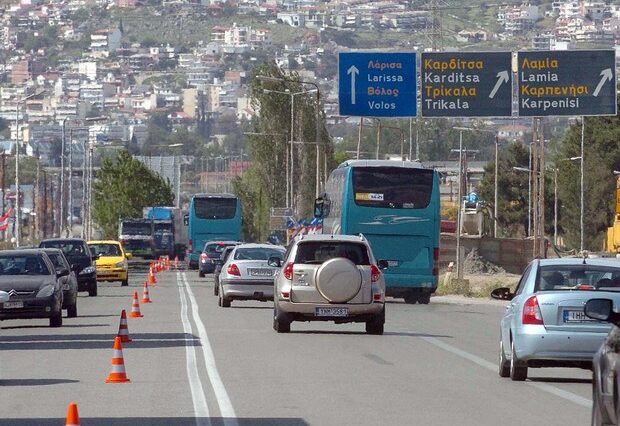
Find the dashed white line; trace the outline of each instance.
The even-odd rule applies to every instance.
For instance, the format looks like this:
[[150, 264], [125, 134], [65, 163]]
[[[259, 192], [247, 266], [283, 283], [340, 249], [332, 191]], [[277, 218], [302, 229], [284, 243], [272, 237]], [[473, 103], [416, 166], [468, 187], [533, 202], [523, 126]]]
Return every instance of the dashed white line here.
[[[186, 347], [186, 352], [187, 374], [190, 386], [197, 426], [211, 425], [208, 406], [204, 392], [203, 387], [198, 370], [195, 346], [189, 343]], [[185, 294], [183, 282], [179, 273], [177, 273], [177, 281], [180, 285], [178, 286], [181, 305], [181, 318], [185, 335], [191, 336], [193, 332], [188, 315], [187, 302], [187, 298]], [[192, 342], [196, 339], [188, 338], [186, 342]]]
[[[420, 336], [421, 339], [431, 344], [444, 350], [474, 363], [488, 370], [496, 372], [498, 367], [493, 363], [448, 344], [434, 337]], [[547, 384], [531, 382], [525, 382], [525, 384], [554, 395], [569, 401], [586, 408], [592, 408], [592, 402], [588, 399], [572, 393]]]
[[203, 355], [209, 379], [212, 387], [214, 391], [221, 415], [224, 420], [224, 424], [234, 426], [239, 424], [232, 404], [216, 366], [214, 354], [210, 344], [206, 328], [200, 317], [197, 303], [192, 290], [187, 280], [186, 274], [182, 273], [183, 281], [188, 294], [189, 301], [191, 305], [193, 319], [195, 323], [201, 343]]

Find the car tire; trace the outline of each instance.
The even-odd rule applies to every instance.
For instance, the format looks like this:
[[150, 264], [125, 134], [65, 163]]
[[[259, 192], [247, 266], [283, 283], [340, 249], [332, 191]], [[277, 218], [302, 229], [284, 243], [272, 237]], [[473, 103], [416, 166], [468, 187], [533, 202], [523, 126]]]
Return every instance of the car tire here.
[[505, 378], [510, 376], [510, 361], [506, 358], [503, 346], [503, 342], [500, 336], [499, 349], [499, 376]]
[[98, 292], [98, 289], [97, 284], [95, 281], [93, 284], [92, 282], [88, 291], [89, 297], [93, 297], [97, 296]]
[[213, 288], [214, 288], [213, 292], [214, 296], [218, 296], [219, 294], [219, 285], [216, 283], [215, 283]]
[[218, 294], [218, 304], [220, 307], [227, 308], [231, 306], [231, 299], [225, 297], [224, 298], [222, 289], [219, 289]]
[[121, 287], [129, 286], [128, 285], [128, 279], [124, 280], [122, 280], [121, 283]]
[[418, 294], [415, 292], [409, 292], [411, 293], [407, 293], [404, 297], [404, 300], [406, 304], [416, 304], [414, 303], [418, 302]]
[[429, 304], [430, 302], [431, 297], [431, 293], [425, 292], [419, 295], [417, 300], [419, 304]]
[[385, 313], [385, 307], [380, 314], [375, 315], [370, 321], [365, 322], [365, 328], [367, 333], [373, 335], [381, 335], [384, 333]]
[[510, 367], [509, 371], [511, 380], [516, 381], [523, 381], [527, 379], [528, 367], [518, 360], [514, 346], [514, 340], [511, 343], [511, 354]]
[[52, 327], [61, 327], [62, 325], [62, 310], [57, 311], [59, 312], [53, 314], [49, 319], [49, 326]]
[[[599, 397], [593, 389], [593, 402], [592, 409], [591, 426], [602, 426], [606, 423], [603, 422], [603, 416], [600, 408], [599, 401]], [[593, 383], [593, 388], [596, 388], [596, 383]]]
[[201, 278], [205, 277], [205, 273], [201, 271], [200, 270], [198, 274], [200, 278]]
[[286, 333], [290, 332], [291, 326], [291, 322], [289, 317], [285, 314], [278, 311], [276, 306], [274, 310], [273, 329], [278, 333]]

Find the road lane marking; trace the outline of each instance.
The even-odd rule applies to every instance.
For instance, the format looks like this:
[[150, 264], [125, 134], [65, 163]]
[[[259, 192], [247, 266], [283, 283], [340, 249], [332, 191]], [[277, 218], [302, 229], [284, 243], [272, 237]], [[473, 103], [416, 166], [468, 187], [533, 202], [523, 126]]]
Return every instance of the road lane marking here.
[[[434, 337], [420, 336], [419, 338], [431, 344], [444, 350], [474, 363], [490, 371], [497, 372], [497, 365], [477, 356], [450, 345]], [[567, 400], [583, 407], [588, 408], [592, 408], [592, 401], [575, 394], [547, 384], [532, 382], [528, 380], [525, 384], [554, 395]]]
[[[209, 411], [198, 369], [195, 346], [193, 345], [186, 345], [186, 358], [187, 374], [190, 386], [197, 426], [211, 425]], [[184, 333], [190, 336], [194, 334], [188, 317], [187, 300], [183, 285], [178, 285], [181, 304], [181, 317]], [[177, 273], [177, 282], [182, 284], [181, 278], [179, 273]], [[187, 341], [194, 341], [194, 338], [188, 338]]]
[[[106, 338], [107, 339], [81, 339], [59, 340], [18, 340], [12, 341], [0, 342], [0, 346], [2, 345], [21, 344], [32, 344], [45, 343], [49, 344], [62, 343], [93, 343], [102, 342], [109, 343], [110, 339]], [[188, 337], [190, 338], [166, 338], [150, 339], [132, 338], [132, 342], [152, 342], [156, 343], [167, 342], [199, 342], [199, 338]]]
[[208, 336], [206, 329], [200, 317], [197, 303], [190, 285], [189, 284], [185, 273], [183, 271], [182, 276], [185, 287], [187, 291], [192, 310], [192, 314], [202, 345], [201, 345], [208, 376], [215, 394], [222, 418], [224, 419], [224, 424], [233, 426], [238, 424], [233, 406], [220, 375], [216, 367], [215, 358]]

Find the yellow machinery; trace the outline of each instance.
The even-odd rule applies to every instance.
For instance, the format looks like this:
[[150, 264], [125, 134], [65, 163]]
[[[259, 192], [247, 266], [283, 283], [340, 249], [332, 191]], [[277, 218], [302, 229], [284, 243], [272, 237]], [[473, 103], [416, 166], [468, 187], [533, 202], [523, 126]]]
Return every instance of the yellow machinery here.
[[616, 199], [614, 221], [611, 227], [609, 227], [607, 232], [606, 249], [609, 252], [620, 253], [620, 176], [618, 176], [616, 182]]

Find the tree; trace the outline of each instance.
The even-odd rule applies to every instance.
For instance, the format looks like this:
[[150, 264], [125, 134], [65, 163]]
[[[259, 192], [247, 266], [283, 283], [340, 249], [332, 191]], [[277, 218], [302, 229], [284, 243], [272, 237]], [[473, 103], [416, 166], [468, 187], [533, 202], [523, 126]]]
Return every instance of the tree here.
[[137, 160], [133, 159], [127, 151], [121, 151], [115, 161], [108, 159], [104, 160], [93, 185], [93, 219], [103, 230], [104, 238], [117, 238], [118, 220], [122, 218], [136, 218], [141, 217], [143, 208], [150, 206], [165, 206], [172, 205], [174, 198], [174, 194], [170, 183], [152, 172], [143, 164]]

